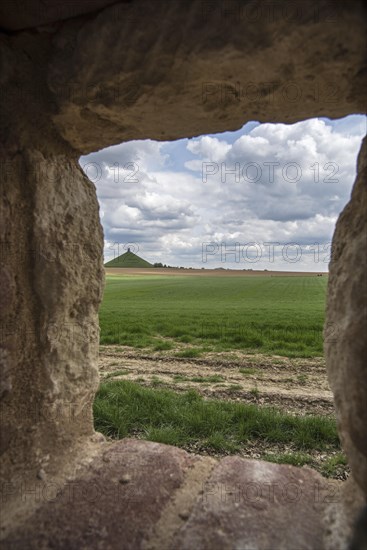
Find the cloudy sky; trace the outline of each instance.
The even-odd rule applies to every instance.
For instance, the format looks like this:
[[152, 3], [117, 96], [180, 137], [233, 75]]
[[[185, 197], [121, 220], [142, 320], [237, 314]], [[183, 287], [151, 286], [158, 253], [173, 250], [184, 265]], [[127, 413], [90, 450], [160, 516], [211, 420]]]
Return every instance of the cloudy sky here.
[[81, 157], [80, 163], [86, 174], [96, 184], [105, 236], [105, 261], [125, 252], [128, 247], [148, 261], [188, 267], [327, 271], [331, 239], [337, 217], [349, 199], [352, 185], [355, 178], [357, 154], [366, 131], [366, 118], [361, 116], [350, 116], [340, 120], [312, 119], [291, 125], [247, 123], [241, 130], [170, 142], [134, 141], [115, 146]]

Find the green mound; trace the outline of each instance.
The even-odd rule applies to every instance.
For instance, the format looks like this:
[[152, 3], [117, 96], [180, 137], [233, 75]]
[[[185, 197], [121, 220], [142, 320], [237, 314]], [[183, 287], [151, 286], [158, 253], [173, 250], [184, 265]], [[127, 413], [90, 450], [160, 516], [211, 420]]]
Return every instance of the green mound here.
[[136, 268], [152, 268], [153, 265], [141, 258], [129, 250], [127, 252], [110, 261], [105, 264], [105, 267]]

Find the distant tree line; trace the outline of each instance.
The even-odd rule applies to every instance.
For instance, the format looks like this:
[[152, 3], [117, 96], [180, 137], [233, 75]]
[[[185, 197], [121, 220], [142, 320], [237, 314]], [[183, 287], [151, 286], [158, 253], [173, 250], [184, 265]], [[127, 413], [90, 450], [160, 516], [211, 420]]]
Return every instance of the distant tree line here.
[[[185, 269], [184, 267], [180, 266], [172, 266], [164, 264], [160, 263], [162, 262], [157, 262], [153, 264], [154, 269], [155, 268], [163, 268], [180, 269]], [[191, 267], [190, 269], [192, 269]]]

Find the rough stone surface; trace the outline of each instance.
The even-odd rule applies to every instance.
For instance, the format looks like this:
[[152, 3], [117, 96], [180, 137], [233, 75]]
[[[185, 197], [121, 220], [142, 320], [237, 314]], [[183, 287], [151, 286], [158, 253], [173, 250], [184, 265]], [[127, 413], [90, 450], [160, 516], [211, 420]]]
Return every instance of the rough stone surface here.
[[0, 25], [3, 30], [11, 31], [47, 25], [101, 9], [108, 5], [115, 3], [115, 0], [75, 0], [71, 1], [51, 0], [29, 0], [25, 2], [21, 0], [3, 0], [0, 5]]
[[[91, 402], [98, 383], [96, 364], [98, 336], [97, 314], [103, 288], [102, 233], [94, 188], [77, 165], [78, 155], [130, 139], [171, 139], [240, 128], [248, 120], [292, 122], [314, 116], [338, 117], [365, 111], [365, 14], [364, 2], [305, 2], [279, 3], [255, 2], [232, 4], [187, 0], [174, 2], [139, 0], [104, 7], [110, 1], [60, 3], [30, 0], [21, 14], [18, 2], [6, 2], [0, 13], [4, 30], [29, 29], [0, 34], [1, 137], [0, 146], [1, 189], [0, 230], [2, 264], [0, 269], [1, 471], [6, 507], [2, 510], [3, 534], [10, 542], [6, 547], [81, 547], [76, 538], [80, 536], [85, 547], [120, 548], [121, 520], [131, 545], [164, 547], [164, 542], [176, 540], [176, 547], [208, 541], [218, 548], [226, 535], [237, 546], [258, 537], [258, 548], [271, 539], [275, 522], [282, 526], [284, 548], [293, 548], [296, 539], [302, 548], [322, 548], [321, 504], [311, 500], [315, 473], [228, 458], [213, 473], [213, 479], [230, 483], [258, 481], [262, 471], [273, 480], [303, 480], [305, 514], [297, 502], [292, 509], [299, 524], [298, 535], [288, 517], [291, 507], [279, 499], [271, 512], [267, 498], [238, 507], [217, 498], [194, 504], [197, 487], [213, 465], [166, 447], [128, 442], [118, 445], [124, 463], [120, 486], [127, 490], [134, 476], [124, 470], [133, 460], [162, 461], [149, 476], [145, 467], [137, 474], [146, 502], [133, 510], [126, 501], [111, 519], [111, 492], [120, 469], [116, 461], [101, 460], [107, 444], [93, 432]], [[352, 198], [338, 222], [330, 271], [326, 349], [329, 377], [333, 388], [341, 435], [356, 481], [366, 494], [366, 308], [366, 258], [358, 255], [364, 246], [366, 231], [366, 153], [359, 158], [359, 174]], [[68, 478], [86, 489], [97, 482], [99, 499], [90, 507], [81, 496], [68, 503]], [[47, 482], [46, 494], [57, 484], [61, 492], [52, 505], [43, 498], [19, 498], [22, 489], [42, 488]], [[328, 515], [341, 525], [350, 524], [354, 515], [348, 498], [343, 506]], [[244, 530], [241, 513], [256, 522]], [[331, 548], [334, 540], [346, 541], [341, 537], [325, 539], [325, 548]], [[214, 531], [201, 532], [216, 522]], [[312, 522], [313, 535], [305, 539]], [[53, 543], [52, 532], [61, 543]], [[114, 528], [106, 532], [110, 520]]]
[[[16, 530], [8, 532], [2, 543], [5, 548], [22, 549], [56, 548], [61, 549], [87, 548], [110, 549], [116, 548], [158, 550], [174, 548], [180, 550], [232, 549], [237, 548], [318, 550], [322, 548], [343, 550], [348, 548], [356, 507], [348, 500], [354, 514], [352, 518], [344, 516], [342, 483], [327, 481], [314, 471], [235, 457], [225, 458], [219, 462], [210, 458], [191, 455], [179, 449], [155, 443], [127, 439], [117, 443], [104, 445], [99, 455], [74, 478], [70, 478], [63, 484], [54, 483], [52, 479], [34, 480], [25, 493], [25, 498], [39, 500], [39, 505], [35, 513]], [[324, 534], [335, 521], [335, 516], [344, 528], [340, 538], [332, 537], [331, 544], [324, 546]]]
[[[349, 478], [345, 483], [335, 486], [325, 495], [326, 505], [325, 517], [324, 519], [326, 527], [324, 534], [323, 545], [326, 550], [344, 549], [353, 550], [363, 550], [367, 547], [366, 540], [367, 536], [366, 529], [366, 502], [362, 491], [358, 485], [354, 482], [353, 478]], [[356, 530], [356, 518], [360, 523], [360, 528]], [[355, 546], [350, 546], [353, 539]], [[364, 523], [361, 523], [360, 517]]]
[[[48, 37], [37, 40], [31, 35], [23, 36], [1, 38], [2, 83], [5, 101], [1, 112], [3, 132], [0, 145], [1, 199], [0, 233], [1, 251], [0, 287], [1, 294], [0, 328], [1, 404], [1, 480], [8, 484], [19, 476], [32, 478], [40, 469], [61, 477], [64, 468], [73, 468], [71, 457], [78, 463], [83, 440], [87, 448], [94, 433], [91, 405], [98, 384], [97, 359], [99, 334], [98, 311], [103, 285], [103, 266], [102, 261], [103, 239], [94, 185], [85, 177], [77, 163], [78, 155], [58, 136], [49, 120], [51, 104], [46, 86], [38, 95], [35, 88], [42, 84], [47, 58]], [[32, 80], [32, 69], [38, 77]]]
[[322, 548], [324, 531], [323, 516], [326, 500], [334, 492], [331, 485], [315, 472], [309, 469], [274, 464], [253, 460], [246, 460], [239, 457], [229, 457], [222, 460], [205, 485], [202, 497], [197, 503], [189, 520], [175, 539], [175, 547], [190, 550], [194, 548], [230, 549], [237, 548], [297, 548], [297, 550]]
[[366, 383], [367, 373], [367, 281], [366, 254], [360, 251], [367, 251], [367, 139], [365, 138], [358, 160], [358, 175], [352, 194], [351, 200], [342, 212], [336, 225], [333, 241], [330, 268], [327, 309], [327, 319], [325, 329], [325, 347], [329, 380], [334, 396], [341, 438], [348, 455], [355, 478], [367, 496], [367, 439], [366, 435], [367, 417], [367, 387]]
[[[26, 495], [31, 499], [39, 498], [41, 503], [34, 515], [19, 529], [8, 534], [4, 541], [5, 548], [34, 549], [55, 547], [61, 549], [92, 548], [106, 549], [115, 548], [134, 549], [141, 548], [144, 540], [149, 540], [153, 535], [155, 525], [177, 490], [182, 486], [188, 471], [198, 463], [212, 460], [196, 457], [176, 448], [148, 442], [133, 440], [125, 440], [110, 446], [101, 452], [99, 456], [75, 478], [62, 485], [41, 481], [34, 481], [35, 491]], [[38, 532], [33, 529], [36, 523]], [[128, 474], [130, 482], [126, 482]]]
[[11, 160], [10, 172], [2, 188], [3, 200], [1, 230], [3, 265], [0, 275], [4, 306], [1, 310], [1, 352], [0, 361], [2, 370], [1, 397], [1, 482], [10, 483], [20, 475], [24, 479], [44, 469], [54, 475], [71, 466], [70, 458], [81, 459], [76, 447], [82, 447], [82, 440], [93, 437], [92, 401], [98, 385], [97, 361], [99, 334], [97, 313], [101, 297], [103, 276], [102, 257], [102, 235], [94, 186], [83, 174], [72, 157], [56, 155], [44, 156], [41, 152], [29, 150], [23, 153], [17, 152]]
[[165, 140], [237, 129], [250, 119], [268, 122], [293, 122], [318, 115], [341, 117], [351, 113], [365, 112], [364, 92], [365, 8], [359, 2], [332, 4], [328, 1], [308, 2], [272, 3], [274, 9], [269, 11], [269, 2], [234, 3], [231, 10], [227, 3], [190, 0], [174, 2], [143, 0], [122, 5], [120, 16], [115, 16], [113, 7], [106, 9], [85, 23], [66, 23], [53, 40], [54, 52], [48, 82], [57, 103], [57, 114], [52, 118], [65, 139], [78, 150], [84, 153], [124, 140], [149, 138]]

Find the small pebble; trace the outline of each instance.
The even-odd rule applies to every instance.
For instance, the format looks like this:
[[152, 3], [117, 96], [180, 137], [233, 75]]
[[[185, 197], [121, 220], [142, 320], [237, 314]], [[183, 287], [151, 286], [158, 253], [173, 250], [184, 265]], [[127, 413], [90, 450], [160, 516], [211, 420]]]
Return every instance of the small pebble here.
[[46, 478], [46, 474], [44, 470], [42, 468], [38, 471], [37, 476], [37, 478], [41, 480], [44, 480]]
[[131, 476], [128, 474], [124, 474], [119, 480], [120, 483], [122, 484], [126, 484], [130, 482], [131, 480]]

